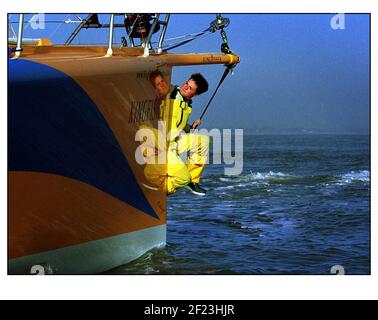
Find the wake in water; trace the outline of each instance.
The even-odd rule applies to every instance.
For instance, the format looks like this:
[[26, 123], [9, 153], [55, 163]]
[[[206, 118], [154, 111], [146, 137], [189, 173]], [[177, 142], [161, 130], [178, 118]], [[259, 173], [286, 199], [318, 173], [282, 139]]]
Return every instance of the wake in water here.
[[[307, 185], [322, 184], [328, 186], [331, 182], [335, 185], [345, 185], [353, 183], [370, 183], [370, 170], [361, 170], [359, 171], [351, 171], [347, 173], [336, 175], [325, 175], [303, 176], [298, 176], [277, 172], [270, 171], [265, 173], [256, 172], [255, 174], [251, 171], [248, 175], [233, 177], [228, 177], [222, 176], [217, 178], [219, 182], [228, 184], [226, 186], [221, 186], [216, 188], [216, 190], [229, 190], [234, 188], [245, 187], [255, 185], [261, 185], [293, 184], [303, 184]], [[215, 178], [214, 176], [210, 178]]]

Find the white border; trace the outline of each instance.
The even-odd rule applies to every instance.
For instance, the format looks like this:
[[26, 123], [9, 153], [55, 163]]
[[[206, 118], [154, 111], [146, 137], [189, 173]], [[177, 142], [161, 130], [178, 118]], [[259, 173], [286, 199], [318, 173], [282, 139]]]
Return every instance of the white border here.
[[[0, 298], [7, 299], [178, 299], [368, 299], [377, 298], [377, 280], [376, 235], [372, 234], [372, 276], [355, 276], [343, 277], [321, 276], [121, 276], [88, 276], [22, 277], [6, 276], [7, 242], [7, 172], [5, 151], [7, 144], [6, 130], [7, 124], [7, 84], [5, 50], [3, 46], [4, 55], [1, 61], [1, 131], [0, 140], [3, 160], [1, 164], [1, 196], [0, 237]], [[5, 47], [6, 39], [6, 13], [23, 12], [96, 12], [186, 12], [190, 13], [205, 12], [219, 12], [238, 13], [242, 11], [247, 13], [262, 12], [266, 13], [289, 12], [305, 13], [312, 12], [316, 13], [343, 12], [373, 13], [371, 26], [373, 31], [371, 57], [377, 57], [377, 43], [374, 39], [374, 30], [378, 30], [375, 18], [377, 13], [376, 2], [370, 1], [332, 1], [322, 2], [310, 0], [282, 1], [255, 1], [235, 0], [231, 2], [223, 0], [191, 0], [191, 7], [183, 7], [179, 1], [97, 1], [91, 0], [73, 1], [45, 1], [35, 0], [28, 2], [17, 0], [0, 3], [1, 13], [0, 19], [2, 28], [1, 42]], [[377, 230], [375, 203], [376, 188], [372, 189], [372, 230]], [[375, 183], [374, 167], [377, 159], [376, 152], [372, 148], [372, 159], [371, 172], [373, 187]], [[371, 113], [373, 123], [376, 118], [377, 101], [373, 91]], [[376, 140], [377, 128], [372, 125], [372, 141]], [[372, 72], [372, 88], [375, 88], [376, 74]], [[375, 70], [373, 60], [371, 70]]]

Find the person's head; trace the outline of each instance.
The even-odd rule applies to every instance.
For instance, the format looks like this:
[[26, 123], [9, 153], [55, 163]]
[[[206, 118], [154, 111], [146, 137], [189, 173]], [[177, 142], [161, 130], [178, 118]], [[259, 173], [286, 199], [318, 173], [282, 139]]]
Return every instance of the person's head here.
[[169, 85], [165, 79], [163, 74], [161, 71], [157, 70], [151, 73], [149, 78], [150, 82], [160, 97], [164, 97], [168, 94], [170, 89]]
[[207, 91], [208, 89], [208, 83], [204, 77], [199, 73], [198, 73], [191, 75], [191, 76], [188, 81], [187, 81], [181, 86], [180, 91], [181, 94], [184, 98], [189, 99], [197, 95], [199, 95]]

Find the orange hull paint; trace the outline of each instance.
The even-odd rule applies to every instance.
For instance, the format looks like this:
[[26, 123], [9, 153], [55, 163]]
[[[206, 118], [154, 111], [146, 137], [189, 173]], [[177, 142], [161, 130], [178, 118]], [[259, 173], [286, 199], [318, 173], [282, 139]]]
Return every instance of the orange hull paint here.
[[11, 259], [83, 243], [159, 225], [165, 224], [165, 204], [161, 202], [161, 208], [157, 211], [160, 220], [152, 217], [99, 190], [94, 187], [75, 180], [55, 175], [33, 172], [10, 172], [9, 177], [9, 255]]

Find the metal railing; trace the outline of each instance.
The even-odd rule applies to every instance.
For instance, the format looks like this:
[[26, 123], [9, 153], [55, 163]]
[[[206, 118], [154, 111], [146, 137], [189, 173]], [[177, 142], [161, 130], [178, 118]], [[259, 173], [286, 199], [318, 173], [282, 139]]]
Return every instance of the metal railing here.
[[[135, 41], [131, 34], [133, 30], [127, 24], [115, 24], [115, 16], [122, 16], [126, 19], [128, 15], [123, 13], [121, 14], [111, 14], [109, 24], [100, 24], [97, 15], [93, 14], [89, 14], [86, 18], [79, 21], [63, 21], [66, 23], [78, 23], [78, 25], [65, 42], [64, 45], [69, 46], [82, 29], [95, 28], [109, 28], [108, 42], [107, 45], [108, 47], [106, 57], [111, 57], [113, 54], [113, 49], [115, 44], [114, 39], [114, 28], [125, 28], [128, 41], [131, 47], [136, 47]], [[152, 25], [148, 33], [147, 37], [141, 40], [140, 46], [144, 47], [144, 56], [147, 57], [153, 48], [151, 40], [155, 30], [158, 25], [162, 27], [157, 44], [154, 51], [160, 54], [163, 52], [163, 45], [170, 17], [170, 14], [165, 14], [164, 20], [160, 20], [161, 14], [151, 15], [152, 19]], [[15, 52], [13, 58], [17, 59], [21, 55], [23, 43], [31, 43], [27, 39], [23, 39], [24, 23], [24, 14], [19, 14], [18, 29], [17, 37], [9, 39], [9, 43], [16, 42], [16, 48], [12, 50]], [[122, 37], [123, 45], [126, 45], [126, 37]]]
[[[216, 15], [216, 19], [210, 23], [210, 27], [201, 32], [184, 36], [179, 38], [188, 38], [169, 46], [164, 46], [165, 37], [170, 18], [170, 14], [165, 14], [164, 20], [160, 20], [161, 14], [142, 14], [119, 13], [117, 14], [110, 14], [110, 20], [109, 24], [102, 24], [99, 20], [98, 14], [90, 14], [84, 19], [77, 16], [78, 20], [74, 22], [70, 19], [61, 22], [64, 23], [73, 23], [78, 24], [74, 31], [69, 36], [64, 45], [69, 46], [82, 29], [97, 28], [109, 28], [107, 47], [107, 51], [105, 57], [111, 57], [113, 54], [113, 47], [120, 44], [114, 41], [114, 32], [115, 28], [124, 28], [126, 35], [121, 37], [121, 42], [122, 46], [127, 46], [128, 41], [131, 47], [136, 47], [134, 40], [140, 38], [140, 46], [144, 48], [143, 53], [143, 57], [148, 57], [152, 51], [160, 54], [169, 50], [193, 41], [199, 37], [220, 30], [222, 39], [221, 51], [228, 54], [233, 52], [229, 49], [228, 40], [224, 29], [228, 26], [230, 22], [228, 18], [223, 18], [220, 13]], [[17, 59], [21, 55], [23, 43], [30, 43], [30, 39], [23, 39], [24, 23], [24, 14], [19, 14], [18, 35], [12, 29], [14, 38], [8, 39], [10, 44], [17, 42], [15, 49], [11, 49], [11, 52], [15, 54], [12, 56]], [[158, 41], [152, 42], [152, 38], [153, 34], [157, 33], [162, 25]], [[115, 23], [116, 16], [123, 16], [123, 23]], [[176, 38], [166, 39], [166, 43]], [[32, 23], [33, 18], [28, 22]], [[49, 21], [56, 23], [56, 21]]]
[[15, 52], [13, 59], [17, 59], [21, 54], [22, 50], [22, 44], [23, 32], [24, 18], [24, 14], [20, 14], [19, 19], [18, 33], [17, 38], [17, 42]]

